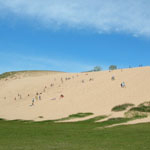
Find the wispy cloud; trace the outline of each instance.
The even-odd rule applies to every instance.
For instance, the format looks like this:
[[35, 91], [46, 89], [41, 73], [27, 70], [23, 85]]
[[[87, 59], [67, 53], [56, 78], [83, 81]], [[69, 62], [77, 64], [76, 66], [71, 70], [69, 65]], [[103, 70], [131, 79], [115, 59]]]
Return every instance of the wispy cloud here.
[[63, 60], [59, 60], [43, 57], [37, 57], [18, 54], [8, 54], [2, 53], [0, 52], [1, 59], [0, 60], [0, 73], [9, 71], [24, 70], [52, 70], [68, 72], [79, 72], [91, 70], [94, 66], [85, 62], [79, 62]]
[[81, 29], [86, 28], [90, 28], [100, 33], [123, 32], [129, 33], [135, 36], [150, 36], [150, 1], [148, 0], [91, 0], [0, 0], [0, 13], [5, 14], [10, 12], [20, 17], [29, 17], [33, 18], [38, 21], [43, 23], [47, 27], [53, 28], [54, 26], [60, 28], [65, 27]]
[[[40, 57], [30, 57], [20, 56], [21, 60], [25, 61], [23, 62], [28, 62], [28, 64], [32, 64], [36, 65], [35, 64], [39, 67], [40, 65], [40, 68], [46, 69], [50, 68], [48, 69], [53, 69], [53, 68], [58, 71], [74, 72], [87, 71], [92, 69], [93, 67], [93, 65], [87, 64], [83, 62], [68, 61], [66, 60], [58, 60], [49, 58], [48, 60], [48, 58]], [[34, 67], [33, 65], [32, 67]]]

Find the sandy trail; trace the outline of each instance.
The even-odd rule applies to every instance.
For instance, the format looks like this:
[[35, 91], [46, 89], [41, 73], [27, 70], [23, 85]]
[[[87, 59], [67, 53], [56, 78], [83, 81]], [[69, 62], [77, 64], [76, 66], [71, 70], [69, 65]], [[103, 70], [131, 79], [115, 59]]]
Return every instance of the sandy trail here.
[[[104, 115], [108, 115], [112, 113], [111, 110], [114, 106], [121, 104], [128, 103], [132, 103], [136, 105], [146, 101], [150, 101], [150, 67], [143, 67], [141, 68], [136, 68], [119, 70], [111, 71], [94, 72], [86, 73], [63, 73], [49, 74], [34, 76], [23, 76], [16, 79], [0, 80], [0, 118], [4, 118], [9, 120], [18, 119], [39, 121], [46, 120], [58, 119], [66, 117], [71, 114], [75, 114], [80, 112], [84, 113], [89, 112], [93, 112], [95, 116]], [[41, 96], [42, 100], [35, 101], [34, 106], [30, 106], [32, 102], [32, 98], [34, 98], [37, 92], [42, 94]], [[124, 81], [126, 84], [126, 88], [121, 88], [120, 83]], [[116, 79], [112, 82], [111, 77], [114, 75]], [[64, 98], [60, 98], [60, 94], [64, 94]], [[22, 99], [18, 98], [18, 94], [21, 94]], [[79, 119], [72, 119], [75, 121], [82, 120], [81, 118]], [[94, 81], [89, 81], [91, 77]], [[53, 88], [50, 84], [54, 84]], [[47, 87], [44, 92], [45, 85]], [[61, 77], [64, 81], [62, 83]], [[66, 78], [71, 78], [67, 80]], [[81, 81], [84, 80], [84, 83]]]
[[101, 128], [110, 128], [123, 125], [129, 125], [143, 123], [150, 123], [150, 117], [146, 117], [148, 118], [144, 118], [135, 120], [129, 121], [125, 123], [114, 124], [109, 126], [103, 127]]

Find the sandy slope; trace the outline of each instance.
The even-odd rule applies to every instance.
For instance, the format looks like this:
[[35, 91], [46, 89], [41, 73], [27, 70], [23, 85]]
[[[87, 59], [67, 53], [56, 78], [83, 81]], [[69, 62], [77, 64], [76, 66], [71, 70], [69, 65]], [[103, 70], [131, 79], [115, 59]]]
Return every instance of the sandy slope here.
[[[85, 73], [58, 73], [34, 76], [30, 76], [20, 77], [16, 79], [10, 79], [6, 81], [4, 80], [0, 80], [0, 118], [10, 119], [14, 119], [39, 120], [43, 120], [56, 119], [66, 117], [71, 114], [74, 114], [80, 112], [92, 112], [96, 115], [108, 115], [112, 113], [111, 108], [119, 104], [128, 103], [138, 104], [146, 101], [150, 101], [150, 67], [143, 67], [141, 68], [137, 68], [118, 70], [110, 72], [108, 71]], [[42, 92], [42, 100], [37, 100], [34, 106], [30, 106], [32, 101], [32, 98], [35, 97], [36, 92]], [[121, 88], [120, 84], [123, 80], [126, 84], [127, 88]], [[110, 81], [113, 74], [117, 80], [114, 81]], [[22, 99], [18, 98], [18, 93], [22, 95]], [[60, 94], [64, 94], [64, 98], [60, 98]], [[66, 77], [70, 77], [70, 80], [65, 80]], [[90, 77], [94, 79], [93, 81], [89, 81]], [[50, 86], [51, 83], [55, 83], [53, 87]], [[43, 92], [45, 86], [47, 87], [45, 92]], [[61, 78], [63, 79], [63, 83], [61, 82]], [[80, 82], [84, 79], [84, 83]], [[43, 118], [39, 118], [39, 116], [43, 116]], [[50, 100], [54, 98], [57, 100]], [[16, 97], [16, 100], [13, 99]], [[30, 96], [27, 95], [30, 94]], [[3, 98], [6, 97], [6, 99]]]

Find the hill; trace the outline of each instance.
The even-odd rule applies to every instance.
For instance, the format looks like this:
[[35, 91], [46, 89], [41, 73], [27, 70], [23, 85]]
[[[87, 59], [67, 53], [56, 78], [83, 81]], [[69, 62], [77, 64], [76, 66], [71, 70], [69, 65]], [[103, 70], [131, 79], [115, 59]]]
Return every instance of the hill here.
[[[0, 118], [4, 118], [10, 120], [18, 119], [39, 121], [46, 120], [51, 120], [64, 118], [70, 115], [75, 114], [80, 114], [76, 117], [72, 117], [67, 119], [63, 119], [63, 121], [78, 121], [97, 116], [104, 115], [109, 118], [118, 117], [124, 117], [124, 111], [114, 112], [113, 113], [112, 108], [118, 105], [127, 104], [125, 103], [134, 104], [135, 107], [146, 101], [150, 101], [150, 85], [150, 67], [142, 67], [140, 68], [134, 68], [110, 71], [91, 72], [85, 73], [73, 73], [51, 72], [20, 72], [15, 74], [15, 77], [0, 80]], [[120, 84], [124, 81], [127, 88], [121, 88]], [[115, 80], [111, 80], [111, 76], [115, 76]], [[32, 100], [34, 97], [34, 104], [32, 107]], [[86, 112], [87, 113], [91, 114], [86, 116]], [[83, 115], [83, 117], [79, 117], [79, 115]], [[39, 101], [39, 94], [41, 99]]]

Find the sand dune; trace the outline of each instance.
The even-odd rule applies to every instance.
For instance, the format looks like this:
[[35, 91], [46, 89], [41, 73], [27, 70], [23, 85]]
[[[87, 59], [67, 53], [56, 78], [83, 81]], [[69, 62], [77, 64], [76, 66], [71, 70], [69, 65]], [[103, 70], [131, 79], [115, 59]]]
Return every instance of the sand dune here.
[[[10, 78], [7, 80], [4, 79], [0, 80], [0, 118], [3, 118], [11, 120], [15, 119], [36, 120], [34, 121], [44, 120], [48, 120], [57, 119], [61, 118], [66, 117], [71, 114], [82, 112], [93, 112], [94, 116], [99, 115], [108, 115], [112, 114], [111, 110], [114, 106], [125, 103], [132, 103], [136, 105], [146, 101], [150, 101], [150, 67], [142, 67], [140, 68], [125, 69], [121, 70], [96, 72], [80, 73], [61, 73], [43, 74], [36, 76], [28, 76], [24, 75], [14, 78]], [[33, 107], [31, 106], [32, 100], [35, 96], [37, 92], [41, 93], [41, 100], [36, 100]], [[121, 88], [120, 85], [123, 80], [126, 84], [126, 88]], [[111, 77], [114, 75], [116, 79], [112, 82]], [[64, 98], [60, 98], [60, 94], [64, 94]], [[52, 83], [54, 86], [50, 87]], [[90, 78], [93, 79], [90, 82]], [[21, 98], [17, 95], [21, 95]], [[71, 78], [67, 80], [66, 78]]]

